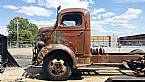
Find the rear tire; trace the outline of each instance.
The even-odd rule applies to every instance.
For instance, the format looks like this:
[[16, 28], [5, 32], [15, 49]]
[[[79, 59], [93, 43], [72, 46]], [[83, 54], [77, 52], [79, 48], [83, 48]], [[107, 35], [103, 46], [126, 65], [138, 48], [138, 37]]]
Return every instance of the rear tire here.
[[136, 49], [132, 51], [131, 50], [130, 54], [141, 54], [145, 53], [143, 50], [139, 49]]
[[72, 71], [71, 70], [71, 66], [70, 68], [69, 62], [66, 56], [65, 57], [63, 53], [61, 53], [56, 54], [58, 55], [54, 54], [46, 58], [43, 65], [45, 66], [43, 66], [44, 68], [44, 72], [46, 73], [49, 80], [53, 80], [57, 81], [60, 80], [58, 81], [67, 80], [70, 76]]

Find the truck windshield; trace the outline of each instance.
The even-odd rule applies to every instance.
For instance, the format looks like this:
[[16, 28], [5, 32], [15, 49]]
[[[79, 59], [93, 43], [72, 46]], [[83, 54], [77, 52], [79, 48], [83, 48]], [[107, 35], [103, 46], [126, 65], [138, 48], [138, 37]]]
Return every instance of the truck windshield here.
[[63, 15], [61, 23], [61, 25], [66, 26], [80, 26], [82, 23], [82, 15], [79, 13], [68, 13], [70, 14], [66, 13], [68, 14]]

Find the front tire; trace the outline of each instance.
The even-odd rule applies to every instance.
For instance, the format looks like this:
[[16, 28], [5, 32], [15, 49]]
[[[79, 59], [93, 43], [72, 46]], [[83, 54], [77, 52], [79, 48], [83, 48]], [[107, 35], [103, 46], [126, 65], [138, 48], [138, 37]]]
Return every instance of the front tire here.
[[67, 80], [70, 76], [72, 71], [71, 70], [71, 66], [70, 68], [69, 62], [66, 56], [63, 55], [65, 54], [59, 53], [60, 54], [56, 55], [55, 54], [46, 58], [44, 61], [44, 65], [43, 63], [44, 67], [44, 72], [46, 73], [49, 80], [55, 80], [57, 81], [60, 80], [58, 81], [63, 80]]

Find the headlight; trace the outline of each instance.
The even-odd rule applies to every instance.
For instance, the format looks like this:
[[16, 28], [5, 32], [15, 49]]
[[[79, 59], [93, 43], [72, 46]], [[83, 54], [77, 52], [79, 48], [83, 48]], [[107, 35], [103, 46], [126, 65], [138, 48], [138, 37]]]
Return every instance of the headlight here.
[[38, 41], [36, 44], [37, 47], [40, 48], [44, 47], [45, 45], [46, 44], [42, 41]]

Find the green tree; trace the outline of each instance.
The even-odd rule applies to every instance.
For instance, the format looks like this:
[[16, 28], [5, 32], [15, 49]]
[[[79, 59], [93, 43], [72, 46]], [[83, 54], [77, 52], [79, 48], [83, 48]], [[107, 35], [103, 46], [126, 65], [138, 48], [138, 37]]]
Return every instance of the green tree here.
[[19, 31], [18, 29], [19, 37], [19, 43], [23, 43], [25, 41], [26, 43], [26, 41], [30, 43], [34, 43], [36, 40], [37, 35], [38, 31], [38, 27], [36, 25], [29, 22], [28, 19], [27, 19], [17, 16], [18, 17], [14, 17], [7, 26], [8, 32], [8, 40], [11, 41], [16, 41], [17, 37], [17, 21], [18, 19], [18, 23]]

